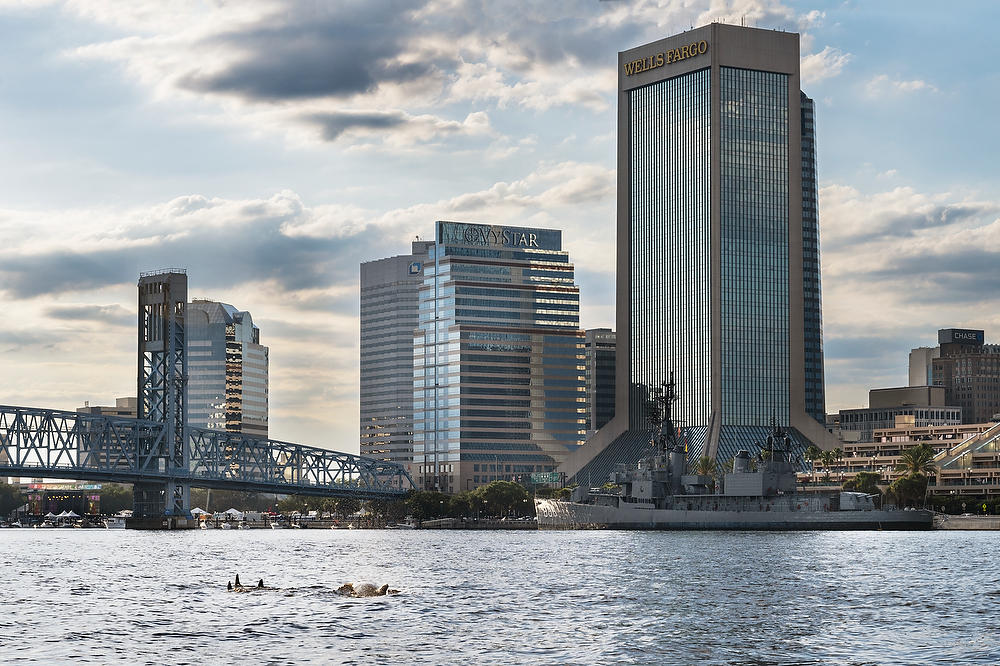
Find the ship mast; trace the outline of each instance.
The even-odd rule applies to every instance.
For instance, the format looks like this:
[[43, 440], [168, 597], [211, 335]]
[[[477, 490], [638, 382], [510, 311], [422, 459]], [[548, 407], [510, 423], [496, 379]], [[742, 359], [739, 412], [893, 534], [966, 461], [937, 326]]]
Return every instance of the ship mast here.
[[650, 417], [650, 422], [654, 431], [654, 448], [666, 453], [674, 449], [678, 444], [676, 429], [672, 416], [672, 403], [678, 399], [675, 389], [674, 375], [671, 370], [669, 382], [665, 381], [659, 386], [652, 389], [653, 396], [651, 400]]

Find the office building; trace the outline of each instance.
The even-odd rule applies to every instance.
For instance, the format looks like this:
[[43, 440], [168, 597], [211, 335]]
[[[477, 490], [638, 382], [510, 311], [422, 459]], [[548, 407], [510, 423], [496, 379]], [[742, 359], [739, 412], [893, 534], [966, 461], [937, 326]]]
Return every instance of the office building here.
[[635, 463], [649, 443], [648, 406], [651, 390], [674, 375], [679, 396], [673, 415], [685, 429], [689, 459], [705, 455], [723, 465], [741, 449], [757, 450], [773, 419], [789, 430], [797, 448], [833, 445], [825, 428], [819, 247], [816, 202], [814, 105], [799, 89], [799, 35], [716, 23], [619, 53], [618, 142], [617, 332], [619, 341], [616, 417], [563, 465], [567, 475], [603, 479], [617, 463]]
[[413, 374], [415, 479], [419, 487], [457, 493], [497, 480], [515, 480], [536, 472], [551, 472], [584, 441], [586, 422], [584, 331], [579, 330], [579, 290], [574, 281], [574, 268], [562, 246], [562, 233], [556, 230], [438, 221], [435, 245], [430, 249], [419, 294], [419, 323], [415, 333]]
[[260, 333], [249, 312], [240, 311], [231, 305], [214, 301], [196, 299], [187, 305], [186, 319], [187, 323], [188, 388], [187, 397], [188, 424], [197, 427], [241, 433], [253, 437], [266, 438], [268, 434], [268, 348], [260, 344]]
[[946, 390], [940, 386], [922, 386], [875, 389], [869, 390], [869, 408], [839, 410], [839, 439], [849, 442], [871, 442], [875, 431], [896, 428], [924, 428], [934, 426], [954, 426], [962, 423], [962, 411], [961, 407], [946, 405]]
[[413, 338], [418, 322], [418, 291], [423, 278], [423, 267], [433, 241], [416, 241], [412, 243], [411, 253], [362, 263], [360, 267], [360, 454], [411, 466], [413, 454]]
[[908, 473], [897, 468], [905, 451], [919, 445], [926, 444], [934, 450], [938, 468], [931, 492], [937, 494], [976, 494], [980, 492], [996, 493], [1000, 486], [1000, 471], [995, 460], [995, 452], [1000, 434], [1000, 425], [984, 424], [921, 426], [909, 425], [875, 430], [871, 439], [865, 442], [845, 443], [842, 448], [842, 458], [836, 460], [829, 467], [821, 461], [815, 461], [808, 473], [799, 474], [799, 481], [826, 487], [838, 487], [861, 472], [878, 472], [885, 486]]
[[585, 351], [587, 407], [586, 428], [589, 434], [599, 429], [608, 423], [614, 415], [615, 398], [616, 335], [611, 329], [599, 328], [585, 330]]
[[909, 363], [908, 374], [909, 386], [924, 386], [933, 384], [933, 360], [940, 356], [940, 347], [922, 347], [912, 349], [909, 354]]
[[121, 397], [116, 399], [116, 404], [113, 406], [93, 406], [86, 402], [84, 406], [75, 410], [79, 413], [94, 415], [137, 418], [137, 399], [134, 397]]
[[984, 330], [966, 329], [942, 329], [938, 331], [939, 351], [938, 357], [931, 360], [932, 384], [945, 387], [947, 403], [961, 407], [963, 423], [980, 423], [1000, 420], [1000, 345], [984, 343]]

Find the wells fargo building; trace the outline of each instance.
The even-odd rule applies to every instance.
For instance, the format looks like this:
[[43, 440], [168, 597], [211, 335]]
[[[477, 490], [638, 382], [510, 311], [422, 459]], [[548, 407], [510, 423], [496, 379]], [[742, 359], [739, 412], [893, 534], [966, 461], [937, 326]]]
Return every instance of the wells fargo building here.
[[687, 430], [689, 458], [707, 455], [723, 464], [741, 448], [755, 450], [772, 418], [792, 429], [798, 446], [825, 439], [819, 256], [812, 101], [799, 90], [799, 41], [798, 34], [712, 24], [619, 54], [617, 258], [618, 348], [616, 417], [565, 463], [562, 470], [582, 481], [602, 479], [615, 463], [633, 463], [649, 443], [648, 415], [650, 391], [674, 373], [679, 397], [673, 415]]

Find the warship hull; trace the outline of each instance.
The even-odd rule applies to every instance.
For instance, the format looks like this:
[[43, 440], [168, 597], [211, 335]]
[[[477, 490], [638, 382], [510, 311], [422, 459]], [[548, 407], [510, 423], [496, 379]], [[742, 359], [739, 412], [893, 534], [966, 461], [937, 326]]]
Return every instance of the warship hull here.
[[877, 510], [826, 510], [819, 505], [795, 509], [753, 499], [741, 507], [709, 507], [675, 508], [667, 509], [623, 503], [619, 506], [579, 503], [551, 500], [535, 500], [538, 529], [614, 529], [637, 530], [743, 530], [766, 531], [821, 530], [919, 530], [932, 529], [933, 517], [930, 511]]

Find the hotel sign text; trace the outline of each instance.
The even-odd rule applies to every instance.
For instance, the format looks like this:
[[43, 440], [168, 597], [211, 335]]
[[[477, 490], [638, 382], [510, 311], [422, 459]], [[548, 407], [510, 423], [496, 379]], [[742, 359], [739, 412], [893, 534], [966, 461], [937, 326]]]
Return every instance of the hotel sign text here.
[[466, 245], [486, 247], [513, 248], [534, 248], [559, 250], [561, 246], [561, 232], [555, 230], [449, 222], [441, 221], [439, 225], [438, 239], [441, 243], [447, 245]]
[[623, 65], [626, 76], [630, 76], [699, 55], [707, 52], [709, 46], [707, 41], [702, 40], [690, 44], [648, 56], [644, 58], [627, 62]]

